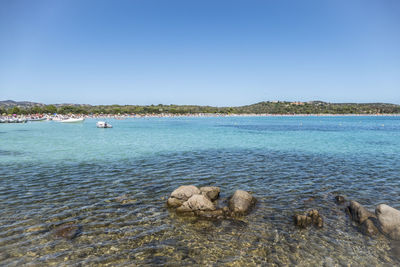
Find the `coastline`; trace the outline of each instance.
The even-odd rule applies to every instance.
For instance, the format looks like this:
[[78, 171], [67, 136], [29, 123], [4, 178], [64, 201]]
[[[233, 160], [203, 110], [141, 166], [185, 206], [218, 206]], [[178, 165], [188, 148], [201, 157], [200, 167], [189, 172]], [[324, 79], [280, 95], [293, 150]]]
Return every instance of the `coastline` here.
[[17, 115], [16, 114], [10, 115], [0, 115], [0, 122], [5, 123], [10, 122], [10, 120], [30, 121], [41, 120], [46, 120], [74, 118], [95, 119], [116, 119], [139, 118], [169, 118], [202, 117], [400, 117], [400, 114], [331, 114], [221, 114], [207, 113], [185, 114], [165, 114], [121, 114], [120, 115], [110, 114], [89, 115], [85, 114], [58, 114], [54, 115], [46, 114], [39, 114]]

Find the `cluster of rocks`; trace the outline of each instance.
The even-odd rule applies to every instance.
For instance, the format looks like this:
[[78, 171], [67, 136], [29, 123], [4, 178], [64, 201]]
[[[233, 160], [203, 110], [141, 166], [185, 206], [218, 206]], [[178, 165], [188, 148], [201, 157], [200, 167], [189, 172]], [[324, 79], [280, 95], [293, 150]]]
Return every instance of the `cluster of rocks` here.
[[322, 217], [317, 210], [314, 209], [309, 211], [304, 214], [300, 214], [294, 215], [294, 222], [296, 226], [303, 228], [305, 228], [311, 225], [313, 225], [319, 228], [322, 228], [323, 226], [323, 221]]
[[193, 185], [184, 185], [174, 190], [171, 194], [167, 201], [168, 207], [175, 208], [177, 213], [191, 214], [203, 217], [217, 218], [220, 219], [236, 215], [243, 215], [249, 212], [256, 202], [256, 199], [248, 192], [241, 190], [237, 190], [229, 199], [228, 206], [220, 207], [218, 201], [220, 193], [220, 188], [212, 186], [203, 187], [199, 188]]
[[[400, 240], [400, 211], [385, 204], [379, 204], [376, 208], [374, 213], [368, 210], [359, 203], [355, 201], [349, 201], [346, 209], [350, 217], [357, 225], [362, 233], [370, 236], [374, 236], [381, 233], [393, 240]], [[340, 196], [336, 196], [336, 200], [338, 204], [342, 204], [347, 203], [344, 197]], [[338, 201], [339, 198], [342, 201]]]
[[[256, 202], [256, 198], [246, 191], [238, 190], [228, 199], [227, 204], [224, 206], [219, 203], [220, 188], [211, 186], [203, 187], [199, 188], [193, 185], [184, 185], [174, 190], [171, 194], [167, 201], [168, 207], [176, 209], [177, 213], [189, 214], [203, 217], [216, 218], [221, 219], [238, 215], [244, 215], [249, 212]], [[385, 204], [381, 204], [376, 207], [375, 212], [371, 212], [355, 201], [348, 201], [342, 196], [335, 196], [336, 203], [340, 205], [346, 205], [346, 209], [350, 217], [357, 225], [362, 233], [372, 236], [382, 233], [393, 240], [400, 240], [400, 211]], [[312, 225], [318, 228], [322, 228], [324, 223], [322, 216], [317, 210], [313, 209], [301, 214], [297, 214], [293, 216], [294, 224], [302, 229]]]

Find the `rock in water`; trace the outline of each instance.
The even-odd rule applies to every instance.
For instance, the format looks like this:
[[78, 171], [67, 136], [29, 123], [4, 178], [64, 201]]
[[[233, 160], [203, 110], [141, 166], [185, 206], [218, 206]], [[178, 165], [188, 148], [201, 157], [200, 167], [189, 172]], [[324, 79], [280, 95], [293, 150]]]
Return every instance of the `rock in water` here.
[[176, 198], [170, 197], [169, 199], [168, 197], [167, 204], [170, 207], [176, 208], [180, 206], [185, 202]]
[[379, 231], [376, 225], [378, 224], [375, 215], [371, 212], [365, 209], [362, 205], [355, 201], [350, 201], [350, 204], [347, 208], [351, 218], [354, 221], [359, 224], [358, 225], [359, 229], [363, 234], [371, 236], [378, 235]]
[[323, 227], [323, 220], [321, 216], [317, 210], [310, 210], [312, 211], [308, 211], [306, 214], [302, 215], [298, 214], [294, 216], [294, 222], [296, 226], [303, 228], [305, 228], [312, 224], [313, 224], [318, 227], [321, 228]]
[[375, 212], [378, 220], [381, 231], [385, 234], [390, 238], [394, 240], [400, 240], [400, 211], [389, 206], [384, 204], [379, 204], [376, 208]]
[[191, 197], [179, 207], [177, 209], [178, 212], [200, 211], [212, 211], [216, 210], [215, 206], [214, 205], [211, 201], [210, 199], [203, 195], [194, 195]]
[[196, 186], [192, 185], [185, 185], [179, 187], [172, 192], [170, 197], [167, 201], [167, 205], [170, 207], [174, 207], [175, 208], [180, 206], [192, 196], [197, 194], [201, 194], [201, 192]]
[[176, 198], [180, 200], [186, 201], [187, 200], [192, 196], [196, 194], [201, 194], [201, 192], [196, 186], [192, 185], [183, 185], [185, 186], [181, 186], [176, 189], [171, 193], [171, 197]]
[[294, 216], [294, 221], [295, 225], [302, 228], [306, 228], [307, 226], [311, 225], [312, 220], [311, 219], [311, 218], [305, 215], [302, 215], [298, 214]]
[[311, 218], [313, 224], [318, 227], [321, 228], [323, 227], [323, 220], [321, 216], [318, 211], [314, 209], [314, 210], [309, 211], [307, 214], [307, 216]]
[[361, 224], [370, 217], [375, 218], [375, 215], [371, 212], [365, 209], [362, 205], [355, 201], [351, 201], [349, 207], [348, 205], [348, 210], [351, 216], [352, 220], [360, 224]]
[[230, 199], [229, 202], [229, 207], [231, 211], [237, 214], [243, 214], [248, 213], [251, 207], [256, 203], [256, 199], [249, 193], [245, 191], [241, 190], [236, 190], [236, 191]]
[[360, 226], [360, 229], [362, 233], [366, 235], [373, 236], [379, 233], [379, 231], [375, 225], [373, 221], [373, 220], [377, 220], [373, 218], [368, 218], [370, 219], [366, 219]]
[[335, 201], [337, 204], [341, 204], [345, 203], [346, 199], [342, 196], [341, 195], [337, 195], [336, 197], [335, 195]]
[[54, 232], [57, 237], [60, 237], [71, 240], [78, 236], [81, 232], [81, 226], [73, 223], [66, 223], [55, 228]]
[[220, 192], [220, 188], [218, 187], [211, 186], [207, 186], [205, 187], [201, 187], [200, 190], [202, 193], [202, 194], [206, 196], [212, 201], [216, 200], [219, 196]]
[[[237, 215], [243, 215], [249, 212], [250, 208], [256, 203], [256, 199], [252, 195], [245, 191], [241, 190], [237, 190], [233, 196], [229, 199], [229, 206], [220, 207], [217, 202], [214, 201], [218, 199], [220, 192], [220, 187], [210, 186], [202, 187], [199, 189], [193, 185], [187, 185], [185, 186], [181, 186], [172, 192], [167, 201], [167, 205], [172, 208], [175, 208], [175, 211], [187, 215], [194, 215], [200, 217], [213, 219], [225, 219]], [[225, 204], [225, 201], [221, 202]]]

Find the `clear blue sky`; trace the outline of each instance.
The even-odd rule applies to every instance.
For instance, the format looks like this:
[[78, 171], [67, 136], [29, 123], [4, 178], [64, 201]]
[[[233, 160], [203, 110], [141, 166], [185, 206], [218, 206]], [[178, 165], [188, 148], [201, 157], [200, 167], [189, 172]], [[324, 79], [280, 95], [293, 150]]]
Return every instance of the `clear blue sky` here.
[[150, 0], [109, 1], [95, 0], [56, 0], [40, 1], [0, 0], [0, 99], [26, 100], [48, 103], [129, 104], [160, 104], [241, 105], [270, 100], [283, 100], [296, 101], [320, 100], [332, 102], [387, 102], [400, 104], [400, 0], [300, 0], [227, 1], [209, 0], [156, 1]]

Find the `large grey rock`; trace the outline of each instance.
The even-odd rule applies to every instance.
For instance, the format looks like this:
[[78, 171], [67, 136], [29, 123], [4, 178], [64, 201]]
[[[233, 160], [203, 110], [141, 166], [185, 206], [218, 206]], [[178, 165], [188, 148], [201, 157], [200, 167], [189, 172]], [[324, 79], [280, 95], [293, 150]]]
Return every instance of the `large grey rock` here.
[[193, 195], [185, 202], [179, 207], [177, 209], [178, 212], [201, 211], [212, 211], [216, 210], [216, 208], [209, 198], [203, 195]]
[[236, 190], [236, 191], [230, 199], [229, 202], [229, 209], [233, 212], [239, 214], [243, 214], [249, 212], [250, 208], [256, 203], [256, 199], [249, 193], [245, 191], [241, 190]]
[[173, 191], [167, 201], [167, 205], [170, 207], [175, 208], [179, 207], [192, 196], [198, 194], [202, 193], [201, 192], [196, 186], [192, 185], [185, 185], [179, 187]]
[[348, 210], [351, 216], [352, 220], [360, 224], [361, 224], [370, 217], [375, 218], [375, 215], [371, 212], [365, 209], [362, 205], [355, 201], [350, 201], [350, 205], [348, 206]]
[[390, 238], [396, 240], [400, 240], [400, 211], [389, 206], [384, 204], [379, 204], [376, 208], [375, 212], [379, 223], [380, 230]]
[[192, 196], [196, 194], [200, 194], [201, 192], [196, 186], [192, 185], [183, 185], [185, 186], [181, 186], [176, 189], [171, 193], [171, 197], [181, 200], [185, 201], [189, 199]]
[[216, 200], [219, 196], [220, 192], [220, 188], [218, 187], [211, 186], [207, 186], [205, 187], [201, 187], [200, 190], [202, 194], [206, 196], [212, 201]]

